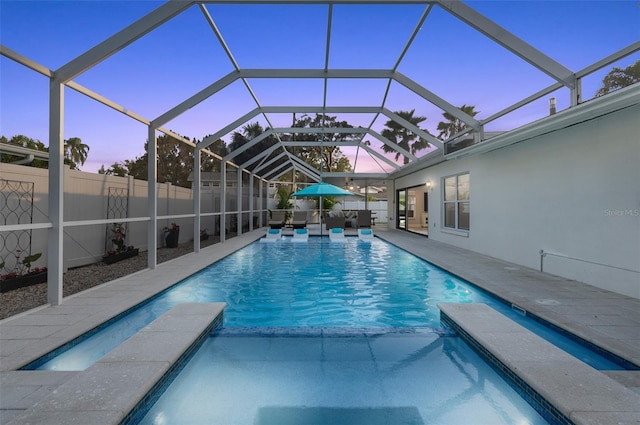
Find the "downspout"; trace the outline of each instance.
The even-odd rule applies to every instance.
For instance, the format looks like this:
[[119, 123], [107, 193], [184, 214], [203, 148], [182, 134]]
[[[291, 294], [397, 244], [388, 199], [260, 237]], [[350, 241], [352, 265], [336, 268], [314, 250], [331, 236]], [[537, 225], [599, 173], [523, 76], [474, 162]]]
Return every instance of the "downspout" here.
[[27, 165], [32, 163], [34, 159], [34, 155], [32, 154], [30, 154], [25, 157], [25, 158], [12, 162], [11, 164], [18, 165]]

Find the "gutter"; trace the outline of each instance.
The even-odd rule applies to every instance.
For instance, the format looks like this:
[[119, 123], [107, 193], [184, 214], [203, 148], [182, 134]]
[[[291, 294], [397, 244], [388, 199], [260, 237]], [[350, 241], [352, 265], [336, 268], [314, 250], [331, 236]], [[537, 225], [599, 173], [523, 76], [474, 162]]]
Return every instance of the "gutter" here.
[[640, 84], [635, 84], [610, 94], [589, 101], [505, 133], [444, 156], [446, 160], [456, 159], [472, 155], [482, 154], [531, 139], [535, 137], [556, 131], [612, 113], [635, 105], [640, 104]]

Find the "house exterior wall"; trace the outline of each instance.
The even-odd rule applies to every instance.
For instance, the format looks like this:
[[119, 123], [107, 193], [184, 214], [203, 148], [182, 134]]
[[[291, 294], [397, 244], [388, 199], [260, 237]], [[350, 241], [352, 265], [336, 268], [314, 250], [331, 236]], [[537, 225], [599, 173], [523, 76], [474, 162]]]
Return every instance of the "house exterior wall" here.
[[[541, 266], [540, 250], [550, 253], [543, 258], [543, 271], [640, 299], [640, 150], [640, 106], [636, 105], [616, 112], [486, 153], [444, 162], [395, 180], [395, 188], [403, 188], [431, 181], [433, 186], [429, 193], [429, 238], [535, 269]], [[464, 172], [470, 172], [470, 232], [453, 232], [443, 227], [443, 177]], [[388, 211], [391, 216], [395, 206]]]

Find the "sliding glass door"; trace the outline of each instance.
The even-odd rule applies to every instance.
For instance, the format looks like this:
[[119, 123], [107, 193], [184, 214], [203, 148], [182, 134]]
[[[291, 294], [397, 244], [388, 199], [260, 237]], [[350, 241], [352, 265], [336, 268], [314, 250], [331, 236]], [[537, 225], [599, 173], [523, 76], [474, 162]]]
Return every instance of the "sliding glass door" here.
[[396, 199], [398, 200], [397, 205], [396, 218], [397, 216], [396, 228], [406, 230], [408, 229], [407, 214], [407, 189], [397, 190], [397, 195]]
[[424, 184], [401, 189], [396, 191], [397, 206], [396, 211], [396, 228], [426, 235], [428, 234], [428, 187]]

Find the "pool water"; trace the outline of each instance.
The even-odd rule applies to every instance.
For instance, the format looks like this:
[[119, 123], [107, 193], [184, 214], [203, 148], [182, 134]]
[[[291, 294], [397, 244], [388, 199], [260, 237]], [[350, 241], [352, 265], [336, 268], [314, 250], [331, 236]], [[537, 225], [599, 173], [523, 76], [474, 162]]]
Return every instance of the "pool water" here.
[[344, 243], [330, 242], [328, 238], [312, 237], [305, 243], [294, 243], [287, 239], [273, 243], [253, 243], [196, 274], [56, 356], [30, 365], [25, 369], [54, 370], [84, 370], [138, 331], [177, 304], [185, 302], [227, 302], [223, 324], [225, 328], [244, 327], [338, 327], [357, 328], [440, 327], [439, 311], [436, 305], [441, 302], [482, 302], [489, 305], [598, 369], [616, 370], [619, 366], [513, 310], [460, 279], [378, 238], [365, 242], [349, 236]]
[[326, 238], [313, 237], [306, 243], [281, 242], [273, 243], [255, 243], [196, 275], [167, 295], [172, 302], [185, 302], [205, 300], [217, 301], [224, 300], [229, 304], [225, 311], [224, 327], [257, 327], [262, 326], [291, 327], [335, 326], [358, 327], [385, 327], [440, 326], [438, 302], [476, 302], [486, 298], [478, 291], [474, 291], [467, 284], [438, 268], [394, 246], [379, 240], [364, 242], [348, 237], [344, 243], [329, 242]]
[[430, 332], [409, 335], [389, 333], [372, 334], [347, 337], [342, 334], [317, 336], [273, 336], [267, 337], [227, 334], [223, 333], [209, 338], [139, 423], [145, 425], [181, 424], [270, 425], [378, 425], [421, 424], [480, 425], [546, 424], [548, 423], [458, 337], [440, 337]]

